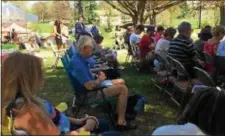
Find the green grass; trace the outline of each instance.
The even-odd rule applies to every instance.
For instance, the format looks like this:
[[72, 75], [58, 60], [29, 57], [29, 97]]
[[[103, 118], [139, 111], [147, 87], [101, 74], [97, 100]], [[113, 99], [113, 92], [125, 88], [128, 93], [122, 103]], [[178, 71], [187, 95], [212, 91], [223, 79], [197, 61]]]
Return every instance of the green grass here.
[[38, 33], [52, 33], [53, 31], [53, 25], [46, 23], [33, 23], [29, 26], [28, 27], [29, 29]]
[[[146, 74], [141, 74], [137, 72], [134, 68], [130, 67], [130, 65], [125, 63], [126, 51], [124, 50], [118, 52], [119, 58], [119, 62], [126, 68], [121, 72], [123, 80], [125, 79], [129, 92], [140, 94], [145, 97], [147, 101], [145, 105], [149, 107], [147, 111], [137, 116], [137, 123], [139, 124], [139, 128], [136, 130], [123, 133], [123, 135], [150, 135], [154, 129], [160, 126], [167, 124], [175, 123], [175, 115], [177, 110], [171, 105], [167, 103], [162, 99], [159, 99], [160, 93], [151, 83], [150, 78], [153, 76]], [[44, 62], [45, 79], [45, 83], [43, 89], [38, 93], [42, 98], [50, 100], [52, 103], [57, 104], [64, 101], [68, 102], [72, 102], [72, 89], [71, 87], [65, 71], [62, 66], [61, 62], [59, 62], [58, 67], [54, 72], [51, 68], [55, 60], [55, 56], [54, 58], [51, 51], [47, 49], [41, 50], [41, 54], [48, 58]], [[98, 113], [94, 116], [99, 116], [100, 114]]]
[[13, 49], [17, 48], [15, 44], [2, 44], [2, 49], [4, 50]]

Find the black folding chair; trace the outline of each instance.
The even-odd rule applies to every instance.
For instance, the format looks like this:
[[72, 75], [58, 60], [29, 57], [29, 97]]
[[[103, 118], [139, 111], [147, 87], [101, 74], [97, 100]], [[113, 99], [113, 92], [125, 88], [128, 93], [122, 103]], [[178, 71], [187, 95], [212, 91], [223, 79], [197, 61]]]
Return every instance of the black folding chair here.
[[[157, 74], [159, 77], [168, 81], [171, 80], [168, 78], [172, 75], [171, 74], [169, 70], [169, 65], [166, 59], [159, 53], [155, 53], [155, 58], [159, 63], [159, 69], [157, 70]], [[162, 92], [162, 93], [166, 93], [170, 96], [171, 96], [170, 92], [168, 92], [166, 88], [168, 87], [169, 83], [163, 84], [158, 84], [157, 85], [156, 80], [152, 79], [153, 82], [155, 86], [159, 88]]]
[[216, 87], [216, 85], [211, 77], [207, 72], [200, 68], [196, 67], [194, 67], [197, 77], [198, 80], [204, 85], [211, 87]]
[[205, 59], [205, 63], [210, 64], [215, 64], [215, 58], [212, 56], [207, 52], [203, 51], [204, 57]]
[[[183, 65], [178, 61], [170, 56], [168, 58], [170, 61], [174, 66], [177, 72], [177, 77], [174, 79], [173, 80], [174, 88], [172, 93], [171, 98], [179, 107], [180, 105], [180, 104], [178, 100], [176, 99], [174, 95], [175, 95], [176, 89], [180, 90], [183, 97], [185, 93], [186, 92], [193, 86], [193, 82], [190, 76]], [[182, 80], [179, 78], [185, 78], [188, 80]], [[182, 96], [181, 100], [183, 98]]]

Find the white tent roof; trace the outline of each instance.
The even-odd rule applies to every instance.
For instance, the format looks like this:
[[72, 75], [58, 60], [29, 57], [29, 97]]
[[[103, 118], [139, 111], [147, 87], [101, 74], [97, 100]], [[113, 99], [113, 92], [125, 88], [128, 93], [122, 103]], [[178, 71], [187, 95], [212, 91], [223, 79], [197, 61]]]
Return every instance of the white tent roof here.
[[6, 22], [24, 21], [33, 22], [38, 21], [38, 16], [31, 14], [27, 13], [21, 9], [16, 7], [16, 6], [8, 2], [9, 3], [2, 3], [2, 14], [1, 12], [2, 16], [1, 14], [2, 18], [2, 21], [3, 23]]
[[31, 31], [16, 24], [17, 23], [12, 23], [11, 25], [5, 28], [2, 28], [2, 32], [11, 32], [14, 27], [15, 31], [15, 32], [20, 33], [27, 33], [31, 32]]

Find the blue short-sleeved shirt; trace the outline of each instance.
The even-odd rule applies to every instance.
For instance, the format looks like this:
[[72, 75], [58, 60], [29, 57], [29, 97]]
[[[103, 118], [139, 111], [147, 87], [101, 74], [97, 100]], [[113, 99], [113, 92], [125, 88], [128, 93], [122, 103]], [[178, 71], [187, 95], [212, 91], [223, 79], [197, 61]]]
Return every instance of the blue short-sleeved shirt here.
[[90, 59], [88, 58], [82, 57], [79, 53], [75, 53], [72, 57], [70, 64], [70, 69], [72, 76], [78, 80], [80, 84], [84, 86], [86, 82], [94, 80], [94, 79], [90, 71], [89, 64], [90, 66]]
[[225, 56], [225, 40], [223, 40], [219, 45], [217, 52], [217, 55], [220, 56]]
[[130, 41], [130, 45], [133, 46], [138, 44], [140, 40], [140, 36], [134, 33], [133, 32], [130, 36], [129, 41]]

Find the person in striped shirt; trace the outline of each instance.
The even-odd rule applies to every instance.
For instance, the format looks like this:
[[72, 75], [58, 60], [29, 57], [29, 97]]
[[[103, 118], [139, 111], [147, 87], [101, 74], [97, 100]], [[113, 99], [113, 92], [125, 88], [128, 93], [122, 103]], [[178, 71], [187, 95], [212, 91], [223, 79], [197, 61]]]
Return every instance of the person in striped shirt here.
[[200, 61], [195, 58], [196, 52], [194, 48], [192, 38], [191, 40], [191, 35], [193, 30], [191, 24], [188, 22], [183, 21], [178, 27], [178, 29], [179, 35], [174, 39], [170, 42], [170, 46], [169, 48], [168, 55], [172, 57], [182, 63], [182, 64], [186, 69], [188, 73], [189, 73], [191, 77], [194, 77], [193, 68], [196, 64], [196, 61], [200, 63], [201, 63]]

